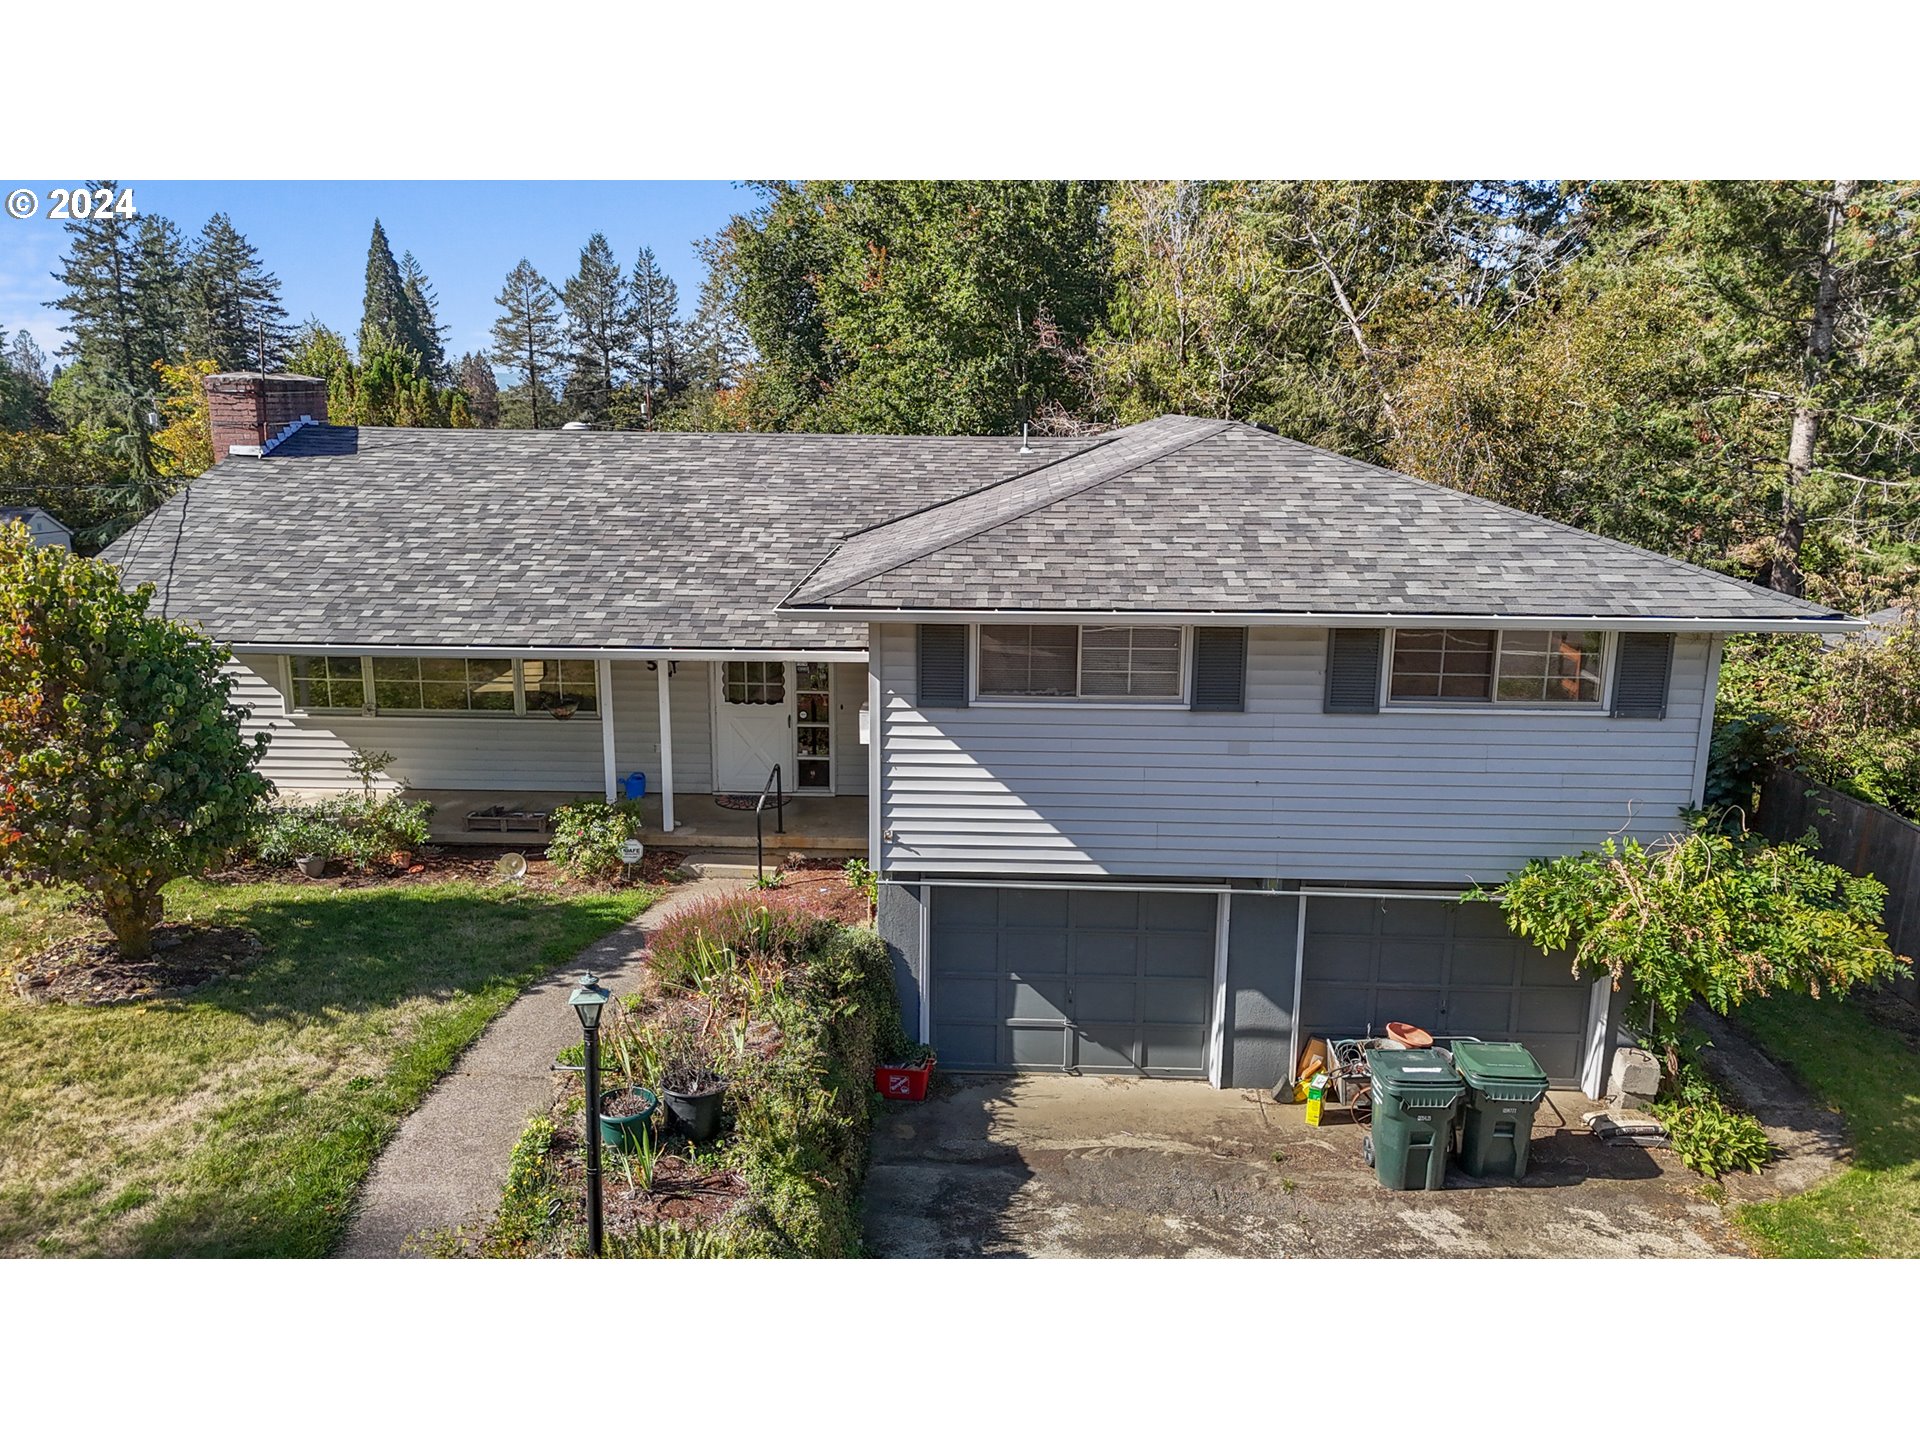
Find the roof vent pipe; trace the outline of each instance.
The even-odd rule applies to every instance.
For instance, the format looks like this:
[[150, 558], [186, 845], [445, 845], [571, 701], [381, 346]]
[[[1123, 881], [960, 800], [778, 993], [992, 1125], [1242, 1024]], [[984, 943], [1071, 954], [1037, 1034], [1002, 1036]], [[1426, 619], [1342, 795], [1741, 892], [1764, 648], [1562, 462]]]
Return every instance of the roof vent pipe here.
[[576, 419], [564, 423], [561, 428], [564, 431], [587, 431], [593, 428], [590, 422]]
[[1019, 454], [1024, 455], [1034, 453], [1031, 448], [1028, 442], [1028, 424], [1023, 421], [1022, 430], [1022, 443]]

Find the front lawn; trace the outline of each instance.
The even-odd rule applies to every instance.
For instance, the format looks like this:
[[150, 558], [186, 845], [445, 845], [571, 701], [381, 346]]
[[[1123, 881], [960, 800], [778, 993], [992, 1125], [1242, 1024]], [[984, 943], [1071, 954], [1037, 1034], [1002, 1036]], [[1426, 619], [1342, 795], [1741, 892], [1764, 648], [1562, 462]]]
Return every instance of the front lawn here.
[[[343, 1232], [356, 1188], [399, 1121], [523, 986], [643, 909], [657, 892], [644, 889], [571, 893], [499, 888], [464, 882], [338, 888], [294, 883], [219, 885], [182, 881], [167, 890], [168, 919], [248, 927], [264, 944], [259, 964], [179, 998], [103, 1006], [27, 1004], [8, 985], [0, 995], [0, 1254], [316, 1256], [327, 1254]], [[0, 965], [93, 925], [59, 897], [0, 897]]]
[[1873, 1009], [1898, 1002], [1778, 996], [1744, 1005], [1738, 1016], [1769, 1054], [1789, 1064], [1816, 1095], [1844, 1115], [1855, 1143], [1855, 1161], [1844, 1173], [1802, 1195], [1744, 1208], [1737, 1218], [1763, 1253], [1791, 1257], [1920, 1257], [1920, 1048]]

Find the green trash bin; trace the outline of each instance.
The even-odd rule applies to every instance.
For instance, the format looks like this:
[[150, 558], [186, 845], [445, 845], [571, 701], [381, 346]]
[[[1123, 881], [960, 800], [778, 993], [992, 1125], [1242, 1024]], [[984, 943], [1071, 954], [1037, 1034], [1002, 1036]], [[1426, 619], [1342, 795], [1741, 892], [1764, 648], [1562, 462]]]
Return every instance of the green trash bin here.
[[1520, 1043], [1462, 1042], [1453, 1045], [1453, 1059], [1466, 1088], [1461, 1125], [1460, 1166], [1467, 1175], [1479, 1178], [1523, 1178], [1528, 1169], [1531, 1134], [1535, 1113], [1548, 1088], [1548, 1080], [1535, 1058]]
[[1442, 1055], [1431, 1050], [1370, 1050], [1372, 1130], [1369, 1140], [1370, 1158], [1380, 1185], [1391, 1190], [1443, 1189], [1453, 1119], [1464, 1093], [1462, 1081]]

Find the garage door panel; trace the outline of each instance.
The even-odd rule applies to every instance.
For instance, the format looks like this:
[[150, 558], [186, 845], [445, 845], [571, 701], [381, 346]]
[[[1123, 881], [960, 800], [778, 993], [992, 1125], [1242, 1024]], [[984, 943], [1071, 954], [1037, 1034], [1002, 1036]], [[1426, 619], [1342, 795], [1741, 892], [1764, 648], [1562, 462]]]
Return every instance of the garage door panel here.
[[1378, 947], [1378, 978], [1381, 983], [1431, 983], [1445, 957], [1446, 947], [1442, 941], [1383, 940]]
[[1376, 930], [1378, 901], [1332, 897], [1316, 897], [1308, 909], [1307, 924], [1311, 935], [1373, 935]]
[[1135, 1059], [1136, 1026], [1129, 1023], [1122, 1025], [1083, 1024], [1077, 1027], [1077, 1046], [1074, 1064], [1079, 1069], [1098, 1072], [1133, 1071], [1139, 1068]]
[[1092, 981], [1077, 978], [1074, 987], [1072, 1006], [1076, 1022], [1084, 1025], [1090, 1023], [1134, 1025], [1139, 1019], [1140, 989], [1134, 981]]
[[943, 934], [936, 945], [935, 964], [939, 970], [996, 974], [1002, 969], [997, 931], [961, 929]]
[[1518, 947], [1509, 941], [1461, 941], [1453, 946], [1448, 976], [1451, 984], [1511, 986], [1519, 982]]
[[1502, 907], [1494, 903], [1469, 901], [1451, 907], [1452, 934], [1455, 938], [1465, 940], [1499, 940], [1511, 943], [1513, 936]]
[[1139, 938], [1132, 933], [1120, 934], [1096, 932], [1076, 932], [1070, 937], [1069, 944], [1073, 972], [1077, 975], [1137, 975], [1140, 964]]
[[935, 887], [930, 907], [931, 1037], [944, 1063], [961, 1068], [1072, 1068], [1104, 1072], [1197, 1075], [1205, 1072], [1211, 1033], [1218, 899], [1213, 894], [971, 887]]
[[1523, 990], [1519, 992], [1517, 1028], [1535, 1031], [1580, 1034], [1583, 1030], [1589, 997], [1584, 986], [1563, 991]]
[[[1543, 986], [1570, 985], [1576, 982], [1570, 958], [1566, 952], [1547, 953], [1528, 947], [1521, 964], [1522, 984]], [[1587, 983], [1585, 977], [1576, 981], [1583, 986]]]
[[1025, 889], [1007, 889], [996, 892], [999, 896], [999, 921], [1005, 927], [1057, 930], [1067, 922], [1067, 903], [1063, 892]]
[[1142, 1028], [1143, 1053], [1141, 1057], [1142, 1068], [1163, 1072], [1189, 1072], [1200, 1075], [1206, 1070], [1208, 1037], [1206, 1027], [1178, 1027], [1149, 1025]]
[[1144, 1022], [1159, 1022], [1206, 1025], [1211, 1013], [1212, 989], [1210, 983], [1188, 981], [1147, 980], [1140, 985], [1140, 1019]]
[[1065, 1021], [1068, 1013], [1067, 982], [1064, 977], [1023, 977], [1015, 974], [1006, 988], [1006, 1015], [1015, 1020]]
[[1326, 983], [1303, 990], [1301, 1024], [1306, 1032], [1323, 1036], [1360, 1035], [1366, 1033], [1372, 1009], [1373, 992], [1370, 986]]
[[1209, 931], [1204, 933], [1144, 934], [1141, 939], [1143, 973], [1150, 976], [1212, 977], [1215, 961], [1215, 947], [1213, 934]]
[[1009, 1045], [1005, 1060], [997, 1063], [1009, 1063], [1020, 1068], [1062, 1068], [1070, 1063], [1066, 1047], [1071, 1033], [1064, 1027], [1021, 1026], [1015, 1025], [1004, 1030]]
[[1370, 938], [1329, 935], [1309, 942], [1303, 972], [1306, 979], [1344, 980], [1356, 976], [1370, 976], [1377, 943]]
[[1448, 938], [1448, 929], [1445, 916], [1437, 913], [1437, 907], [1427, 904], [1410, 904], [1376, 901], [1378, 934], [1388, 937], [1424, 938], [1442, 942]]
[[936, 977], [933, 999], [944, 1015], [961, 1022], [998, 1020], [1001, 1010], [1002, 979], [996, 975], [987, 977], [955, 976]]
[[1182, 932], [1204, 936], [1211, 942], [1218, 907], [1212, 895], [1188, 895], [1164, 892], [1153, 892], [1145, 895], [1146, 910], [1145, 927], [1149, 932], [1159, 935]]
[[1100, 890], [1080, 890], [1056, 893], [1068, 896], [1065, 922], [1075, 928], [1105, 928], [1133, 930], [1140, 925], [1140, 897], [1137, 893]]
[[1488, 991], [1454, 988], [1449, 994], [1441, 1033], [1473, 1035], [1483, 1039], [1491, 1037], [1505, 1038], [1515, 1030], [1515, 995], [1512, 989]]
[[1527, 1048], [1550, 1077], [1575, 1077], [1580, 1070], [1582, 1046], [1580, 1038], [1561, 1035], [1539, 1035], [1521, 1032], [1512, 1037]]
[[[1374, 1015], [1415, 1024], [1432, 1032], [1444, 1028], [1442, 1006], [1442, 993], [1439, 989], [1381, 986], [1375, 992]], [[1376, 1018], [1372, 1024], [1373, 1034], [1383, 1033], [1385, 1020]]]

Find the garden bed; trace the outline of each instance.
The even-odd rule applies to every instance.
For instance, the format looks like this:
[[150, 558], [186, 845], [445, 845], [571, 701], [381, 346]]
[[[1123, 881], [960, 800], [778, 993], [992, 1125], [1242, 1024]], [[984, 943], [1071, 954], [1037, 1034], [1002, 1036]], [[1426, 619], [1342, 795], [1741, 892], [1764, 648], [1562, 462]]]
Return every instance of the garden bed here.
[[[571, 880], [534, 848], [504, 845], [464, 846], [453, 849], [429, 847], [403, 866], [379, 865], [357, 868], [336, 861], [323, 877], [309, 878], [292, 866], [272, 864], [256, 859], [242, 862], [205, 877], [212, 884], [294, 883], [309, 886], [346, 889], [395, 884], [433, 884], [459, 880], [485, 884], [497, 880], [496, 867], [508, 855], [522, 855], [527, 861], [527, 873], [517, 884], [531, 891], [547, 893], [578, 893], [617, 888], [624, 880], [612, 885]], [[671, 882], [685, 864], [685, 851], [649, 848], [642, 862], [633, 867], [633, 883], [658, 887]]]
[[[635, 994], [618, 997], [603, 1017], [602, 1073], [610, 1091], [637, 1083], [659, 1092], [690, 1054], [722, 1075], [727, 1086], [720, 1134], [695, 1144], [660, 1121], [643, 1156], [603, 1147], [602, 1192], [608, 1254], [640, 1256], [831, 1256], [858, 1253], [858, 1203], [874, 1106], [871, 1069], [904, 1044], [886, 949], [875, 933], [840, 923], [834, 916], [867, 901], [833, 871], [817, 871], [773, 889], [733, 895], [693, 906], [665, 922], [650, 941], [648, 974]], [[577, 1073], [561, 1074], [551, 1109], [531, 1122], [515, 1150], [499, 1212], [482, 1235], [442, 1237], [442, 1253], [543, 1257], [585, 1253], [584, 1087]], [[579, 1047], [561, 1055], [562, 1063], [581, 1063]]]
[[143, 960], [126, 959], [111, 936], [86, 934], [68, 937], [14, 962], [10, 968], [13, 987], [20, 997], [34, 1003], [98, 1005], [176, 997], [250, 967], [263, 952], [257, 935], [241, 927], [162, 923], [152, 931], [153, 953]]

